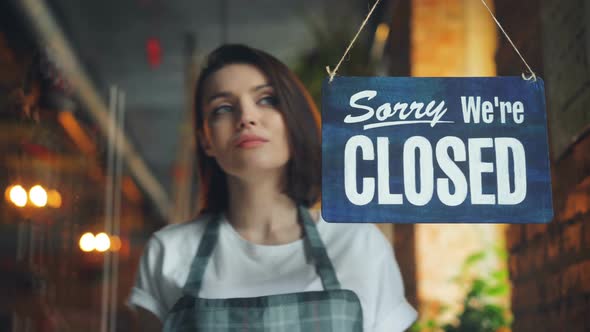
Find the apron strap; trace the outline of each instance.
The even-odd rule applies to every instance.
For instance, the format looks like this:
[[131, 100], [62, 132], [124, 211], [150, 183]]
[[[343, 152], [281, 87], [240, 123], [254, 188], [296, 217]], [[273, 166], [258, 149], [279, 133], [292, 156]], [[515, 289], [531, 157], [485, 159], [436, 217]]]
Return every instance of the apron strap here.
[[211, 217], [208, 221], [202, 238], [198, 248], [197, 253], [192, 262], [188, 277], [183, 289], [185, 294], [191, 294], [198, 298], [198, 293], [201, 287], [202, 279], [210, 257], [217, 242], [219, 230], [219, 226], [221, 218], [221, 214], [218, 214]]
[[340, 284], [336, 275], [334, 268], [328, 255], [324, 244], [320, 236], [315, 223], [312, 219], [307, 209], [303, 206], [299, 206], [298, 210], [300, 218], [303, 222], [305, 234], [305, 242], [308, 247], [315, 262], [316, 271], [320, 277], [325, 290], [335, 290], [340, 289]]
[[[315, 224], [306, 208], [300, 206], [298, 209], [298, 214], [304, 228], [305, 235], [304, 239], [304, 243], [309, 251], [315, 263], [316, 271], [320, 278], [323, 286], [325, 290], [335, 290], [340, 289], [340, 285], [333, 267]], [[204, 233], [198, 248], [197, 253], [192, 262], [187, 280], [183, 288], [183, 292], [198, 297], [198, 293], [201, 287], [202, 281], [207, 264], [217, 242], [219, 233], [219, 225], [223, 215], [217, 214], [208, 220]]]

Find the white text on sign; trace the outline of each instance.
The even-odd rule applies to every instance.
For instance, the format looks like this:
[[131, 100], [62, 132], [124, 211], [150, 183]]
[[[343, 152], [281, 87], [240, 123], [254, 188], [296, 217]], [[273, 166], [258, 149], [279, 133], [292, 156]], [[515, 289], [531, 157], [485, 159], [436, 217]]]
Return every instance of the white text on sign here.
[[[433, 146], [427, 138], [420, 136], [412, 136], [404, 142], [402, 155], [403, 185], [403, 193], [391, 193], [389, 181], [389, 139], [385, 137], [377, 137], [376, 148], [369, 136], [357, 135], [350, 138], [345, 145], [344, 158], [344, 181], [346, 195], [350, 202], [356, 205], [367, 205], [377, 196], [378, 204], [404, 204], [404, 198], [411, 204], [421, 206], [428, 204], [435, 194], [442, 203], [448, 206], [458, 206], [466, 200], [469, 192], [471, 205], [515, 205], [525, 201], [527, 190], [526, 165], [526, 155], [524, 146], [518, 139], [510, 137], [469, 138], [466, 143], [456, 136], [444, 136]], [[378, 95], [376, 90], [362, 90], [350, 96], [349, 105], [352, 110], [365, 112], [358, 115], [348, 114], [343, 121], [348, 124], [363, 123], [363, 130], [389, 126], [426, 123], [433, 127], [440, 123], [451, 124], [455, 122], [442, 119], [448, 110], [445, 106], [445, 101], [399, 101], [394, 104], [388, 102], [379, 105], [376, 109], [360, 101], [370, 101]], [[509, 122], [521, 125], [524, 121], [524, 104], [520, 101], [501, 101], [497, 96], [490, 100], [484, 100], [479, 96], [460, 96], [464, 123], [492, 123], [496, 120], [503, 124]], [[362, 177], [362, 188], [357, 187], [357, 152], [360, 148], [363, 161], [377, 160], [377, 177]], [[496, 172], [496, 194], [482, 193], [482, 174]], [[482, 149], [493, 149], [495, 154], [495, 161], [482, 161]], [[434, 168], [435, 162], [446, 176], [434, 179]], [[467, 162], [467, 175], [457, 166], [457, 162]], [[513, 170], [510, 175], [509, 162], [511, 157], [513, 162]], [[510, 183], [515, 183], [512, 191]], [[495, 110], [499, 118], [494, 117]]]
[[[525, 149], [519, 140], [509, 137], [485, 138], [468, 138], [467, 147], [459, 137], [449, 136], [441, 138], [436, 144], [434, 150], [429, 140], [421, 136], [413, 136], [404, 142], [402, 155], [403, 185], [404, 193], [391, 193], [389, 182], [389, 139], [385, 137], [377, 137], [377, 150], [369, 137], [362, 135], [357, 135], [350, 138], [345, 145], [344, 158], [344, 184], [346, 196], [352, 204], [361, 206], [370, 203], [377, 193], [378, 204], [404, 204], [404, 195], [410, 204], [421, 206], [428, 204], [434, 195], [436, 182], [436, 195], [441, 202], [448, 206], [457, 206], [465, 201], [469, 191], [471, 205], [515, 205], [521, 203], [526, 197], [527, 189]], [[361, 150], [361, 158], [366, 161], [377, 160], [377, 177], [363, 177], [361, 189], [357, 187], [357, 149]], [[482, 192], [482, 174], [496, 172], [497, 190], [495, 194], [486, 194]], [[482, 149], [494, 149], [496, 159], [492, 162], [482, 161]], [[434, 160], [447, 177], [434, 178]], [[467, 178], [455, 162], [468, 162], [468, 171]], [[514, 165], [512, 174], [509, 174], [509, 160], [511, 154]], [[510, 190], [510, 177], [514, 183], [514, 190]], [[454, 192], [451, 192], [450, 182], [453, 182]], [[420, 180], [420, 189], [417, 185], [417, 175]], [[449, 155], [449, 150], [453, 150], [453, 156]], [[415, 174], [417, 168], [420, 174]], [[418, 159], [420, 164], [416, 165]]]

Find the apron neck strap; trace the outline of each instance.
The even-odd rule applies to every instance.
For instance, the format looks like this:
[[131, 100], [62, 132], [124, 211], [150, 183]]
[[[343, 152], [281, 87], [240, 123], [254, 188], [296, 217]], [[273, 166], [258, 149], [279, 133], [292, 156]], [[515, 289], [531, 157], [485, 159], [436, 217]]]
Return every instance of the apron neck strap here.
[[[305, 232], [304, 243], [308, 251], [313, 259], [316, 271], [320, 277], [323, 286], [325, 290], [333, 290], [340, 289], [340, 285], [333, 267], [315, 224], [306, 208], [300, 206], [298, 209], [298, 215]], [[196, 256], [193, 259], [187, 280], [183, 289], [184, 293], [191, 294], [196, 297], [201, 287], [202, 281], [207, 264], [217, 242], [218, 238], [220, 222], [222, 218], [222, 214], [216, 214], [207, 223], [204, 233], [199, 245]]]
[[188, 276], [187, 280], [184, 286], [183, 290], [185, 294], [192, 294], [196, 297], [198, 297], [198, 293], [201, 287], [202, 280], [208, 261], [217, 242], [220, 221], [223, 216], [220, 214], [215, 214], [208, 221], [202, 238], [199, 245], [196, 255], [193, 259]]
[[321, 280], [325, 290], [333, 290], [340, 289], [340, 285], [331, 261], [328, 255], [324, 244], [320, 236], [315, 223], [312, 219], [308, 211], [305, 207], [299, 206], [298, 211], [300, 220], [302, 220], [305, 233], [305, 237], [304, 240], [306, 245], [310, 252], [315, 264], [316, 270]]

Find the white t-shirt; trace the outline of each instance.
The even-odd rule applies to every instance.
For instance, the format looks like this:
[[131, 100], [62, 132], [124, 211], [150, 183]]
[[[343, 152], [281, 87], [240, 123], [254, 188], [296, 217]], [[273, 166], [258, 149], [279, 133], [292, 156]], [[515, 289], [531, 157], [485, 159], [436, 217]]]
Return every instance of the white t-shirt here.
[[[373, 224], [330, 224], [320, 218], [317, 227], [342, 288], [354, 291], [359, 298], [362, 306], [364, 331], [404, 331], [416, 319], [417, 313], [405, 299], [401, 275], [390, 244]], [[303, 239], [283, 245], [264, 245], [254, 244], [241, 237], [225, 218], [219, 227], [219, 238], [205, 271], [199, 296], [203, 298], [226, 298], [253, 297], [277, 294], [319, 290], [323, 289], [321, 280], [315, 271], [315, 266], [305, 258]], [[167, 226], [154, 234], [145, 247], [137, 275], [136, 282], [129, 299], [129, 304], [140, 306], [153, 313], [163, 321], [168, 312], [180, 297], [193, 259], [204, 231], [205, 222], [202, 218], [192, 222]]]

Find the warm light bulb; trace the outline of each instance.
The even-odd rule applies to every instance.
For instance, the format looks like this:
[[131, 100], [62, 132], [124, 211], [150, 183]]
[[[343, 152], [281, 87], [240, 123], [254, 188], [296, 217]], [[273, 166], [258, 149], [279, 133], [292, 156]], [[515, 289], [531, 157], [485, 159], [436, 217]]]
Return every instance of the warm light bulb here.
[[50, 190], [47, 194], [48, 198], [48, 202], [47, 203], [50, 207], [57, 208], [61, 207], [62, 201], [62, 200], [61, 196], [59, 192], [55, 190]]
[[114, 235], [113, 237], [112, 235], [110, 239], [111, 243], [111, 250], [115, 252], [119, 251], [121, 247], [121, 241], [119, 237], [119, 236]]
[[26, 191], [22, 186], [18, 185], [11, 187], [9, 195], [10, 199], [13, 203], [14, 204], [19, 207], [23, 207], [26, 205], [27, 201], [27, 195]]
[[46, 206], [47, 202], [47, 193], [43, 187], [39, 185], [35, 185], [37, 186], [32, 187], [29, 192], [29, 198], [34, 205], [38, 207], [42, 207]]
[[108, 250], [109, 249], [111, 244], [108, 235], [105, 233], [101, 233], [97, 234], [94, 240], [95, 245], [95, 249], [100, 252], [104, 252]]
[[389, 35], [390, 30], [389, 26], [385, 23], [382, 23], [378, 25], [378, 26], [375, 33], [375, 39], [382, 43], [386, 41], [386, 40]]
[[95, 237], [92, 233], [88, 232], [81, 236], [79, 243], [80, 249], [85, 252], [89, 252], [94, 250], [95, 248]]
[[11, 190], [15, 187], [13, 186], [8, 186], [5, 191], [5, 199], [9, 202], [11, 202], [12, 201], [10, 195]]

